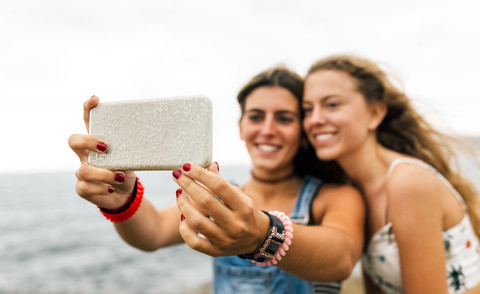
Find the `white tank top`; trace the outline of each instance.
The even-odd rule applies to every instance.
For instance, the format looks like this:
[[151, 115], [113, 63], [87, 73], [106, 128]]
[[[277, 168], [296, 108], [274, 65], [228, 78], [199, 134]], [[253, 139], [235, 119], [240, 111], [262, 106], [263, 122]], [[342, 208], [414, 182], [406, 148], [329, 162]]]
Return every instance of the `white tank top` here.
[[[467, 212], [461, 222], [453, 227], [443, 232], [446, 260], [447, 280], [449, 293], [461, 293], [476, 286], [480, 281], [480, 247], [479, 242], [473, 230]], [[403, 293], [399, 253], [393, 230], [392, 223], [388, 223], [376, 232], [371, 239], [362, 258], [362, 264], [366, 272], [370, 277], [374, 283], [378, 285], [385, 293]], [[466, 206], [463, 199], [448, 181], [436, 170], [425, 162], [419, 160], [407, 158], [398, 158], [392, 162], [387, 177], [391, 173], [398, 164], [403, 163], [417, 164], [430, 170], [448, 187], [466, 210]]]

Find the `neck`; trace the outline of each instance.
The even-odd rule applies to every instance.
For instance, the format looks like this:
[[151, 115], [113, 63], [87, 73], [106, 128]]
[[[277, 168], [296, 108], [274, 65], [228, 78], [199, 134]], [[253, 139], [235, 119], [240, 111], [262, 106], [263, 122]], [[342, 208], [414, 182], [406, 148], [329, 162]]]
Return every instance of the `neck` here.
[[256, 181], [265, 184], [270, 184], [272, 185], [277, 184], [288, 181], [296, 176], [296, 174], [294, 170], [292, 170], [292, 172], [286, 175], [280, 177], [274, 178], [265, 178], [256, 176], [252, 169], [251, 173], [251, 177]]
[[377, 145], [364, 146], [364, 148], [359, 148], [356, 153], [348, 155], [348, 157], [337, 160], [345, 171], [356, 183], [360, 185], [365, 194], [371, 194], [368, 192], [376, 190], [385, 180], [386, 172], [392, 159], [395, 154], [396, 153], [383, 147], [377, 144]]

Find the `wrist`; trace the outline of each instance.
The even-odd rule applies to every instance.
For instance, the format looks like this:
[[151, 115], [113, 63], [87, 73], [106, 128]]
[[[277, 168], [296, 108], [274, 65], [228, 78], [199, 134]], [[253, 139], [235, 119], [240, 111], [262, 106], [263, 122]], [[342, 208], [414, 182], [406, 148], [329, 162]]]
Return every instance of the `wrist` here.
[[142, 201], [144, 188], [137, 177], [135, 181], [134, 188], [130, 196], [127, 200], [124, 205], [116, 209], [107, 209], [102, 207], [98, 207], [103, 215], [108, 219], [113, 222], [121, 222], [126, 220], [133, 216], [138, 209]]
[[293, 235], [293, 228], [289, 217], [283, 212], [274, 211], [269, 213], [262, 211], [264, 213], [269, 217], [269, 228], [265, 236], [256, 249], [256, 250], [249, 254], [245, 254], [239, 255], [240, 258], [245, 259], [250, 259], [252, 262], [262, 266], [277, 264], [289, 249]]
[[258, 210], [257, 212], [259, 221], [258, 224], [258, 230], [256, 230], [256, 236], [252, 239], [254, 240], [253, 244], [249, 247], [247, 252], [255, 252], [261, 245], [264, 242], [268, 235], [270, 231], [270, 225], [271, 223], [270, 218], [266, 212], [262, 210]]
[[138, 177], [135, 181], [132, 192], [129, 195], [123, 203], [122, 205], [116, 208], [113, 208], [99, 207], [100, 210], [107, 213], [113, 214], [117, 214], [122, 212], [126, 210], [130, 207], [132, 203], [135, 199], [137, 195], [138, 189]]

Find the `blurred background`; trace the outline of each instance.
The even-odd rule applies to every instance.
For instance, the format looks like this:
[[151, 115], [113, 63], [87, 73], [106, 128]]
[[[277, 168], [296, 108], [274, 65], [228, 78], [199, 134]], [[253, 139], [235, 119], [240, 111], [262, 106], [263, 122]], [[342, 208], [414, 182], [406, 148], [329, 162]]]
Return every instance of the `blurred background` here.
[[[249, 158], [237, 132], [239, 113], [235, 94], [249, 78], [268, 67], [282, 62], [303, 76], [314, 61], [330, 54], [349, 53], [361, 55], [379, 62], [398, 82], [426, 118], [443, 131], [475, 139], [480, 136], [480, 90], [478, 86], [480, 62], [480, 44], [477, 40], [480, 33], [480, 5], [478, 1], [408, 0], [397, 2], [374, 0], [357, 1], [307, 0], [292, 1], [276, 0], [222, 1], [218, 0], [102, 1], [19, 0], [0, 3], [0, 293], [198, 293], [200, 289], [208, 289], [211, 276], [210, 258], [196, 253], [184, 245], [146, 254], [123, 243], [95, 207], [76, 196], [74, 172], [79, 165], [78, 159], [68, 146], [67, 139], [72, 133], [86, 133], [82, 118], [84, 101], [95, 94], [103, 101], [112, 101], [202, 94], [212, 98], [214, 114], [213, 138], [213, 156], [220, 164], [222, 173], [227, 179], [239, 183], [248, 177]], [[175, 187], [169, 172], [142, 172], [141, 176], [149, 197], [158, 207], [173, 204]], [[480, 179], [477, 169], [465, 160], [469, 177]]]
[[337, 53], [354, 53], [373, 59], [394, 75], [428, 119], [443, 129], [465, 135], [480, 136], [479, 96], [480, 43], [475, 36], [480, 35], [480, 3], [473, 0], [448, 1], [408, 0], [397, 2], [374, 0], [359, 1], [303, 0], [294, 2], [281, 0], [249, 0], [221, 1], [217, 0], [105, 1], [18, 0], [0, 2], [0, 125], [2, 135], [0, 173], [31, 171], [39, 172], [65, 170], [73, 171], [79, 163], [67, 145], [67, 137], [73, 133], [85, 133], [82, 117], [84, 100], [95, 94], [103, 101], [110, 101], [201, 94], [209, 96], [214, 104], [214, 159], [224, 164], [243, 164], [249, 160], [238, 135], [237, 126], [239, 111], [235, 98], [238, 90], [253, 75], [272, 65], [284, 63], [304, 75], [312, 63], [322, 57]]

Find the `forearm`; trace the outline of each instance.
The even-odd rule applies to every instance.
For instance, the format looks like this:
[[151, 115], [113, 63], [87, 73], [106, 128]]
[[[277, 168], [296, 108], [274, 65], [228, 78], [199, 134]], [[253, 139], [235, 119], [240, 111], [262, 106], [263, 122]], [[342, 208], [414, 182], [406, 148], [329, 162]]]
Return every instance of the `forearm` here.
[[289, 250], [278, 264], [279, 267], [301, 278], [312, 281], [321, 281], [326, 282], [343, 280], [349, 277], [361, 253], [361, 243], [357, 242], [346, 234], [337, 229], [319, 226], [310, 226], [294, 225], [294, 236]]
[[134, 247], [146, 251], [153, 251], [160, 248], [179, 243], [183, 241], [178, 231], [178, 227], [180, 220], [180, 214], [176, 207], [171, 207], [161, 210], [156, 210], [154, 206], [147, 199], [143, 199], [141, 204], [137, 211], [132, 217], [125, 221], [113, 224], [118, 233], [125, 242]]

